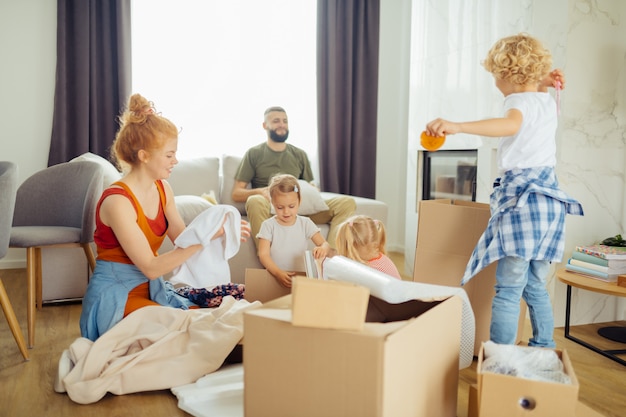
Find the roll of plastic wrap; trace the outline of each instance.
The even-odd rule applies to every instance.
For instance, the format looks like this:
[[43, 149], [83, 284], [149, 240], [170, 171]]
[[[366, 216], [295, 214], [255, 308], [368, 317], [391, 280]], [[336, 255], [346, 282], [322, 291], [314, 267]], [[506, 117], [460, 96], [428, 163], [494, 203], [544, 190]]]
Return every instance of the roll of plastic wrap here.
[[461, 323], [460, 369], [470, 366], [473, 359], [473, 354], [475, 331], [475, 320], [472, 308], [464, 288], [428, 284], [399, 280], [368, 266], [342, 256], [335, 256], [325, 259], [322, 266], [324, 278], [333, 280], [349, 282], [369, 288], [370, 294], [389, 303], [396, 304], [405, 302], [410, 300], [431, 301], [443, 300], [452, 296], [458, 296], [463, 300]]

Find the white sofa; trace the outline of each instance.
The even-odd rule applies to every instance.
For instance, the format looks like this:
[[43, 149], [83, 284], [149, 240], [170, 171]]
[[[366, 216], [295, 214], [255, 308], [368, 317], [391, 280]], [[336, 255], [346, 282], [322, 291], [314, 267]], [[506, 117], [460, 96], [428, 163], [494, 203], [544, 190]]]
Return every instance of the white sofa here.
[[[218, 204], [228, 204], [236, 206], [245, 218], [245, 204], [232, 202], [231, 193], [234, 183], [234, 177], [241, 158], [236, 156], [225, 155], [221, 158], [215, 157], [204, 157], [182, 160], [175, 167], [168, 181], [172, 187], [176, 197], [176, 204], [186, 224], [192, 221], [195, 216], [212, 205], [201, 195], [213, 193]], [[231, 281], [239, 283], [244, 283], [245, 268], [263, 268], [256, 254], [256, 247], [252, 238], [242, 244], [239, 251], [229, 262], [231, 273]], [[386, 223], [388, 210], [387, 204], [377, 200], [359, 197], [353, 197], [356, 203], [356, 214], [362, 214], [370, 216]], [[105, 169], [105, 186], [120, 178], [121, 174], [106, 160], [96, 155], [88, 153], [80, 156], [75, 159], [88, 159], [100, 163]], [[167, 238], [160, 252], [168, 251], [174, 246]], [[329, 224], [319, 225], [325, 238], [328, 234]], [[337, 194], [321, 192], [322, 199], [331, 198]]]

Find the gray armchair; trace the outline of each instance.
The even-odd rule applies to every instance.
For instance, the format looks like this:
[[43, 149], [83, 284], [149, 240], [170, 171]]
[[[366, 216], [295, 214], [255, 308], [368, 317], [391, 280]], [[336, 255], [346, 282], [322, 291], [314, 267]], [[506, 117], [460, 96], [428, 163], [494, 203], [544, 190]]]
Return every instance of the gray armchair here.
[[[9, 244], [9, 239], [15, 204], [17, 184], [17, 167], [14, 163], [5, 161], [0, 161], [0, 259], [7, 255]], [[12, 333], [17, 343], [19, 349], [25, 360], [29, 358], [24, 337], [2, 281], [0, 278], [0, 303]]]
[[41, 247], [82, 247], [88, 260], [91, 271], [95, 266], [95, 257], [91, 248], [95, 226], [95, 209], [103, 188], [103, 170], [99, 164], [89, 161], [76, 161], [55, 165], [37, 172], [23, 182], [17, 190], [14, 218], [10, 238], [10, 248], [26, 248], [27, 270], [27, 299], [28, 343], [30, 348], [34, 346], [34, 330], [36, 307], [42, 309], [42, 284]]

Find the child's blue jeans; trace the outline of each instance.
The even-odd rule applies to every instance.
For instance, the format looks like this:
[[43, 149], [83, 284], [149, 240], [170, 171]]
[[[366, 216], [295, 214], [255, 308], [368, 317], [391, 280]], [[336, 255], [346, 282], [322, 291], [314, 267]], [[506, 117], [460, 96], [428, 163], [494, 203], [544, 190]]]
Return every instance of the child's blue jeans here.
[[526, 301], [529, 311], [533, 335], [529, 342], [529, 346], [534, 346], [554, 348], [556, 346], [553, 339], [554, 325], [552, 306], [546, 287], [546, 279], [550, 264], [549, 261], [539, 260], [532, 260], [528, 261], [518, 257], [504, 257], [497, 262], [495, 294], [492, 304], [492, 315], [490, 331], [490, 337], [493, 342], [501, 344], [515, 344], [517, 333], [521, 296]]

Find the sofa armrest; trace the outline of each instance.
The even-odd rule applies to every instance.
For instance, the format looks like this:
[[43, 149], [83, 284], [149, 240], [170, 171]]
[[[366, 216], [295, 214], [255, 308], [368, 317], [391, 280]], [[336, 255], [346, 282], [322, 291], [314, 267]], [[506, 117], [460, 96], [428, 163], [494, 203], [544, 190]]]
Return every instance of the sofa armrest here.
[[[356, 206], [355, 214], [366, 215], [382, 222], [383, 224], [387, 225], [388, 209], [388, 205], [384, 202], [378, 200], [355, 196], [350, 196], [355, 200]], [[346, 196], [342, 194], [328, 192], [322, 192], [321, 194], [324, 200], [325, 200], [340, 196]]]

